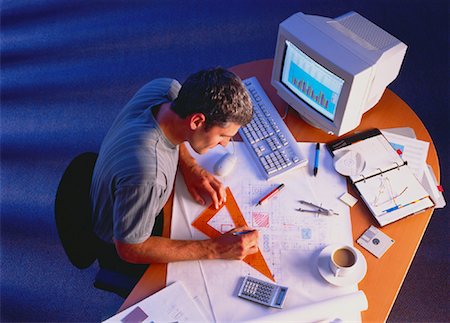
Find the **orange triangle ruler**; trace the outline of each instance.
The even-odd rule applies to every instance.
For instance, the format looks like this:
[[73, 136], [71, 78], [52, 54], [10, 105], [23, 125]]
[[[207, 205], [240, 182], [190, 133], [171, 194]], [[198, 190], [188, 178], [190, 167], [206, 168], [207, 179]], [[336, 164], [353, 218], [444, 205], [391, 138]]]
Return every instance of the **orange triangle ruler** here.
[[[227, 186], [226, 191], [227, 200], [219, 209], [215, 209], [213, 203], [207, 208], [192, 222], [192, 226], [194, 227], [211, 238], [219, 237], [222, 233], [211, 226], [208, 223], [219, 211], [225, 205], [236, 227], [246, 226], [247, 224], [243, 215], [238, 206], [234, 197], [231, 192], [231, 191]], [[273, 281], [275, 280], [260, 250], [256, 253], [247, 256], [242, 260]]]

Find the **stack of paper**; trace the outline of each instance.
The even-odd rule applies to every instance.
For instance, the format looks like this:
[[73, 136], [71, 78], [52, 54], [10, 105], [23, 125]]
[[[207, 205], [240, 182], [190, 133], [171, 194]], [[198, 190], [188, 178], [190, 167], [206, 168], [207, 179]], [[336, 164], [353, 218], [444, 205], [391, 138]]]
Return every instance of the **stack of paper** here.
[[422, 185], [427, 191], [435, 204], [435, 208], [443, 208], [446, 204], [444, 197], [431, 167], [426, 163], [429, 147], [429, 143], [415, 138], [415, 134], [412, 128], [395, 128], [391, 129], [386, 129], [382, 130], [383, 135], [387, 138], [390, 143], [399, 154], [403, 160], [408, 162], [408, 167], [412, 169], [413, 173]]
[[200, 310], [195, 300], [191, 297], [182, 283], [177, 281], [158, 292], [148, 297], [136, 304], [108, 319], [103, 323], [122, 322], [173, 322], [205, 322], [208, 320]]

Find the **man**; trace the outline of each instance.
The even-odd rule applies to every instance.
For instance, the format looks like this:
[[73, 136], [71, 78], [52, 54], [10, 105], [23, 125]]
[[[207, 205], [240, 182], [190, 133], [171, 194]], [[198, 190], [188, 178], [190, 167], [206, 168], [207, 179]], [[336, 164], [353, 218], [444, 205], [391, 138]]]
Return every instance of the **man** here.
[[218, 145], [226, 146], [241, 126], [250, 122], [253, 110], [249, 96], [240, 79], [232, 73], [222, 68], [217, 68], [198, 72], [190, 76], [182, 86], [174, 79], [157, 79], [143, 86], [119, 114], [103, 141], [93, 175], [91, 194], [94, 232], [100, 240], [99, 261], [101, 266], [139, 276], [143, 273], [146, 267], [131, 264], [165, 263], [186, 260], [209, 259], [240, 259], [258, 251], [258, 232], [235, 236], [231, 232], [249, 229], [243, 227], [234, 229], [218, 238], [199, 241], [178, 241], [160, 237], [162, 210], [171, 193], [178, 166], [191, 195], [198, 203], [205, 204], [208, 196], [217, 208], [227, 200], [224, 187], [218, 179], [197, 164], [187, 151], [184, 142], [188, 142], [197, 153], [201, 154]]

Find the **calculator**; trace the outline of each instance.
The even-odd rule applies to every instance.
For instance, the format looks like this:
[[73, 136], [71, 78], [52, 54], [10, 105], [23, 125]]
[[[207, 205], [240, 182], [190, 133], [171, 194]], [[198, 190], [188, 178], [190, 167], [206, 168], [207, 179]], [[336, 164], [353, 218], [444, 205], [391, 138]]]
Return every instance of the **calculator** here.
[[260, 280], [254, 277], [246, 276], [243, 281], [238, 293], [239, 297], [267, 306], [278, 308], [282, 308], [286, 295], [288, 288], [283, 286], [276, 285], [276, 284]]

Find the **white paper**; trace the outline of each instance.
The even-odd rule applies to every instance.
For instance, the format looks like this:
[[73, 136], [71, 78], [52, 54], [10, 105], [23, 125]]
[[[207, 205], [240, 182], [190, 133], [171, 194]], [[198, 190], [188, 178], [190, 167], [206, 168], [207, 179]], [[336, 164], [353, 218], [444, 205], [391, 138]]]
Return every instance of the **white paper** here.
[[399, 127], [397, 128], [387, 128], [380, 130], [384, 133], [387, 132], [415, 139], [416, 137], [417, 139], [415, 132], [413, 128], [409, 127]]
[[439, 185], [436, 179], [433, 171], [430, 165], [426, 165], [426, 160], [429, 148], [429, 142], [427, 142], [415, 139], [415, 134], [410, 134], [411, 128], [407, 128], [403, 132], [401, 128], [393, 129], [383, 129], [382, 132], [393, 146], [399, 148], [402, 152], [402, 158], [408, 162], [408, 165], [412, 170], [414, 174], [428, 193], [429, 193], [432, 199], [435, 204], [435, 208], [443, 208], [446, 204], [443, 194], [438, 190], [437, 186]]
[[366, 310], [368, 307], [367, 299], [363, 291], [360, 291], [350, 294], [329, 299], [297, 307], [284, 311], [278, 311], [277, 313], [266, 316], [248, 322], [271, 322], [292, 321], [313, 322], [322, 321], [329, 322], [344, 321], [343, 318], [344, 318], [353, 312], [360, 312]]
[[122, 322], [179, 322], [205, 322], [207, 319], [199, 308], [196, 300], [192, 297], [181, 282], [176, 282], [119, 313], [105, 321], [103, 323]]
[[443, 193], [438, 190], [438, 184], [434, 173], [433, 170], [430, 165], [427, 165], [427, 166], [424, 170], [422, 179], [420, 181], [424, 188], [430, 195], [432, 199], [435, 204], [435, 208], [443, 208], [446, 204], [446, 202]]
[[[168, 263], [167, 284], [177, 281], [181, 281], [194, 297], [195, 296], [198, 300], [199, 305], [206, 317], [208, 322], [212, 322], [215, 321], [212, 309], [200, 265], [200, 261], [187, 261], [183, 262]], [[172, 213], [171, 239], [189, 240], [193, 239], [192, 234], [190, 229], [191, 225], [188, 221], [186, 211], [182, 209], [183, 205], [178, 199], [188, 196], [190, 196], [182, 178], [182, 176], [177, 176], [175, 185], [179, 194], [175, 194]]]
[[408, 162], [408, 166], [413, 172], [417, 179], [421, 179], [423, 175], [424, 170], [426, 166], [426, 159], [428, 154], [429, 146], [429, 142], [424, 141], [396, 134], [390, 132], [382, 131], [383, 134], [396, 151], [401, 152], [401, 157], [403, 160]]
[[[322, 146], [323, 152], [320, 156], [318, 176], [313, 177], [307, 167], [292, 171], [277, 178], [275, 182], [265, 181], [260, 174], [243, 143], [235, 143], [236, 154], [239, 159], [237, 167], [231, 174], [224, 178], [220, 178], [225, 185], [229, 186], [249, 226], [258, 230], [260, 234], [260, 249], [277, 282], [289, 288], [285, 304], [286, 309], [292, 308], [334, 296], [351, 293], [357, 290], [356, 284], [346, 287], [338, 287], [328, 284], [321, 276], [317, 268], [317, 258], [320, 251], [327, 245], [337, 243], [353, 244], [349, 207], [338, 199], [346, 190], [346, 179], [335, 172], [331, 157]], [[200, 270], [203, 274], [203, 280], [192, 276], [193, 262], [181, 262], [169, 266], [168, 280], [195, 281], [195, 295], [202, 292], [199, 286], [205, 284], [209, 301], [216, 321], [239, 321], [269, 314], [278, 309], [269, 308], [238, 298], [237, 294], [240, 278], [249, 274], [260, 279], [269, 279], [242, 261], [217, 260], [200, 261]], [[184, 228], [202, 213], [205, 207], [195, 202], [187, 191], [181, 178], [177, 178], [172, 221], [172, 237], [182, 238], [178, 232], [184, 232], [184, 238], [207, 239], [205, 235], [189, 225], [190, 233]], [[340, 216], [327, 216], [297, 212], [300, 199], [337, 211]], [[207, 170], [212, 171], [214, 162], [220, 158], [225, 151], [222, 147], [218, 147], [204, 155], [192, 154]], [[224, 207], [209, 223], [220, 231], [227, 231], [233, 227], [232, 220]], [[285, 187], [281, 192], [261, 206], [255, 207], [258, 200], [280, 183], [284, 183]], [[304, 156], [314, 159], [314, 144], [298, 144]], [[353, 312], [349, 319], [356, 321], [360, 320], [360, 312]]]

